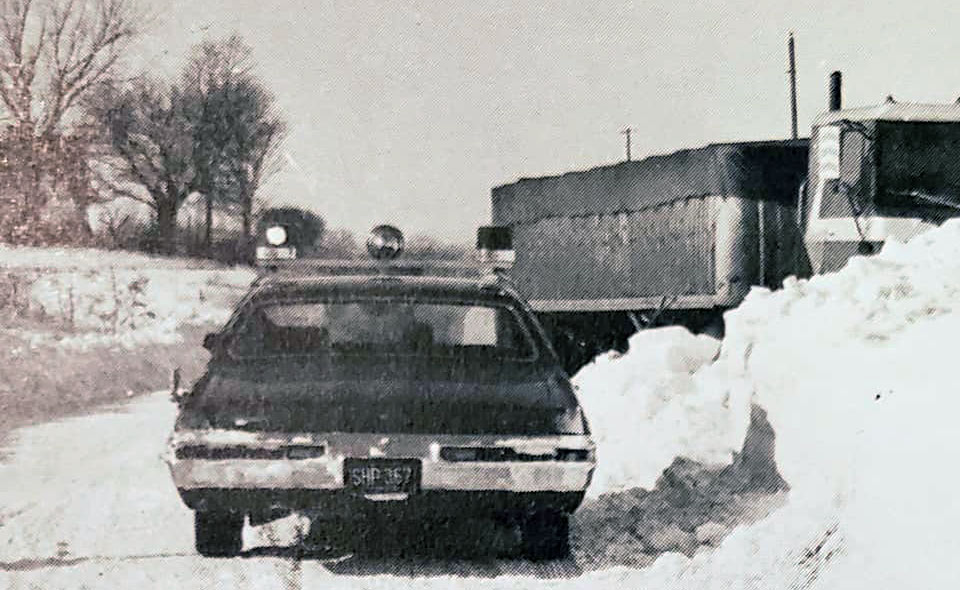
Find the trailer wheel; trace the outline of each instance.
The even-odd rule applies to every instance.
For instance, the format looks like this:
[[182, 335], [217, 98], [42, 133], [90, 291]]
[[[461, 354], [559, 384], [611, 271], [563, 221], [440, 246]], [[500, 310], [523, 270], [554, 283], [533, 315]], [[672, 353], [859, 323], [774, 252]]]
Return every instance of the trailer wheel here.
[[242, 548], [242, 533], [244, 522], [244, 514], [228, 512], [203, 511], [199, 510], [194, 513], [195, 521], [195, 548], [200, 555], [206, 557], [232, 557], [238, 555]]

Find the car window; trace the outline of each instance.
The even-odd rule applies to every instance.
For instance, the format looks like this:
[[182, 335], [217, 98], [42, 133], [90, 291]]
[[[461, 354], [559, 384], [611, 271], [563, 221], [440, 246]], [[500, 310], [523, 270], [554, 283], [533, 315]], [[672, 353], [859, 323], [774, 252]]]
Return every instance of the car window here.
[[485, 355], [516, 359], [532, 358], [534, 350], [530, 336], [514, 310], [509, 307], [491, 304], [434, 302], [382, 299], [346, 301], [276, 302], [254, 307], [240, 327], [231, 346], [232, 355], [240, 357], [288, 355], [304, 355], [363, 352], [435, 357], [441, 356]]

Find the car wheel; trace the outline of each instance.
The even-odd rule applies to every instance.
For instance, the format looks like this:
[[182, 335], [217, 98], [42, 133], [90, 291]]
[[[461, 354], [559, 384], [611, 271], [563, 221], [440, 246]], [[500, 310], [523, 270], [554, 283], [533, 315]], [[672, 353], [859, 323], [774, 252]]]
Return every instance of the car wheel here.
[[521, 537], [523, 554], [527, 558], [534, 561], [542, 561], [566, 558], [570, 554], [569, 535], [569, 515], [559, 511], [544, 511], [527, 516], [523, 521], [521, 527]]
[[231, 512], [196, 511], [194, 515], [195, 519], [195, 546], [198, 553], [206, 557], [230, 557], [238, 555], [242, 548], [242, 534], [245, 515]]

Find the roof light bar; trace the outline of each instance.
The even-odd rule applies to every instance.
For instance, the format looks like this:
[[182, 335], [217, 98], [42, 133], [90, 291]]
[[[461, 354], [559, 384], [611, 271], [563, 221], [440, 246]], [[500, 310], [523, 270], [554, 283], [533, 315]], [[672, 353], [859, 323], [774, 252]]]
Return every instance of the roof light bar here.
[[372, 229], [366, 243], [366, 245], [369, 255], [376, 260], [392, 260], [398, 258], [403, 251], [405, 245], [405, 241], [403, 233], [395, 227], [390, 225], [379, 225]]
[[516, 257], [512, 242], [512, 232], [510, 227], [502, 226], [481, 226], [477, 232], [477, 259], [480, 264], [490, 266], [494, 270], [509, 269], [514, 265]]

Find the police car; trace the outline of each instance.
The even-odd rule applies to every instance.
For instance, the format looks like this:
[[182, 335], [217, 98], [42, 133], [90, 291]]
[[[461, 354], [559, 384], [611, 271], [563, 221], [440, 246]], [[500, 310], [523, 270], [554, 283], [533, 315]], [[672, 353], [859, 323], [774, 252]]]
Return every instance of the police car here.
[[174, 391], [180, 409], [170, 441], [169, 467], [181, 498], [195, 513], [195, 548], [203, 556], [232, 556], [241, 552], [243, 524], [260, 524], [296, 511], [312, 516], [311, 528], [368, 522], [381, 523], [366, 534], [388, 536], [404, 535], [410, 521], [492, 517], [520, 532], [522, 551], [531, 559], [555, 559], [568, 554], [568, 517], [581, 503], [595, 466], [594, 448], [584, 416], [556, 354], [531, 309], [496, 270], [511, 259], [499, 228], [480, 228], [478, 243], [485, 261], [479, 268], [434, 267], [398, 262], [404, 238], [394, 227], [382, 226], [374, 230], [367, 247], [377, 259], [364, 263], [299, 260], [285, 227], [267, 227], [256, 253], [265, 270], [222, 330], [204, 338], [212, 357], [205, 373], [188, 392]]

